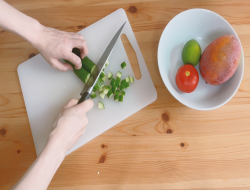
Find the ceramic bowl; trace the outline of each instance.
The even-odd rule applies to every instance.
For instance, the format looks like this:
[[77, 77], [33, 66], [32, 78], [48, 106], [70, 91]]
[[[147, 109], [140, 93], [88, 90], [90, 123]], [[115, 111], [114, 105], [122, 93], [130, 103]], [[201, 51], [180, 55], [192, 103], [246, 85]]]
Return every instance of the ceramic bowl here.
[[183, 93], [178, 88], [175, 81], [175, 77], [178, 69], [183, 65], [182, 56], [182, 50], [186, 42], [192, 39], [197, 40], [200, 45], [202, 52], [212, 41], [221, 36], [228, 34], [234, 35], [239, 39], [232, 26], [221, 16], [211, 11], [203, 9], [192, 9], [183, 12], [174, 17], [165, 28], [161, 36], [158, 48], [158, 65], [161, 77], [165, 85], [171, 94], [181, 103], [191, 108], [198, 110], [210, 110], [218, 108], [224, 105], [232, 98], [239, 88], [243, 76], [244, 66], [244, 56], [242, 46], [241, 49], [241, 57], [239, 65], [233, 76], [226, 82], [218, 86], [213, 86], [205, 83], [200, 74], [199, 67], [199, 63], [196, 67], [199, 74], [199, 82], [195, 91], [191, 93]]

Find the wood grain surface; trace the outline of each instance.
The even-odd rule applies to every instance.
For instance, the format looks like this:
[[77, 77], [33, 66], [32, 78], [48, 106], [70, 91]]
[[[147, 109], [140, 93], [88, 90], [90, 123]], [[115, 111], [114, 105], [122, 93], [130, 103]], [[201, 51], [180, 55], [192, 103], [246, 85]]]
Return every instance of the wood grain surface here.
[[[161, 0], [74, 0], [70, 1], [62, 0], [53, 1], [49, 0], [7, 0], [11, 5], [28, 15], [35, 18], [45, 25], [65, 31], [76, 32], [86, 27], [119, 8], [123, 8], [126, 12], [131, 24], [158, 94], [157, 100], [153, 103], [120, 123], [66, 157], [53, 179], [48, 189], [55, 190], [81, 189], [94, 190], [125, 190], [172, 189], [185, 190], [189, 189], [210, 190], [250, 190], [250, 0]], [[157, 50], [160, 36], [164, 28], [173, 17], [183, 11], [192, 8], [203, 8], [211, 10], [223, 16], [235, 29], [242, 43], [245, 57], [245, 67], [243, 80], [237, 93], [225, 106], [212, 111], [197, 111], [184, 106], [175, 99], [164, 86], [158, 70], [157, 59]], [[39, 52], [22, 39], [0, 28], [0, 169], [0, 189], [8, 189], [14, 185], [36, 158], [35, 150], [17, 72], [18, 65]]]

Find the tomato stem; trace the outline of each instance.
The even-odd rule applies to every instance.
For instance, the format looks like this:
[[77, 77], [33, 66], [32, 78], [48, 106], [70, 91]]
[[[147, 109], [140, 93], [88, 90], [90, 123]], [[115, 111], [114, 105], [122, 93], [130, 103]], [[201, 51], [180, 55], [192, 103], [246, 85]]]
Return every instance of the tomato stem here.
[[185, 75], [186, 73], [186, 76], [188, 76], [190, 75], [190, 71], [186, 71]]

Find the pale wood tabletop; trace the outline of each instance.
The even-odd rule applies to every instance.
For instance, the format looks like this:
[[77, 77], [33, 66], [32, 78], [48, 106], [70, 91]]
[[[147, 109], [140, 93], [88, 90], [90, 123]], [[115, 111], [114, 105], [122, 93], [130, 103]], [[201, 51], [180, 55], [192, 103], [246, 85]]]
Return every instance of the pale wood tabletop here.
[[[70, 1], [60, 0], [55, 1], [47, 0], [40, 1], [28, 0], [7, 0], [7, 2], [19, 10], [36, 19], [44, 25], [65, 31], [76, 32], [86, 27], [121, 7], [125, 10], [131, 24], [158, 94], [157, 100], [153, 103], [120, 123], [80, 148], [66, 157], [50, 184], [49, 189], [75, 189], [100, 190], [132, 189], [136, 190], [155, 189], [201, 189], [242, 190], [250, 189], [250, 1], [244, 0], [188, 0], [161, 0], [74, 0]], [[157, 61], [157, 51], [159, 39], [164, 28], [173, 17], [183, 11], [192, 8], [203, 8], [211, 10], [221, 15], [231, 24], [238, 34], [242, 44], [245, 57], [244, 77], [237, 93], [225, 106], [212, 111], [196, 111], [181, 104], [171, 95], [164, 85], [159, 73]], [[14, 185], [36, 158], [35, 150], [25, 106], [17, 73], [17, 66], [39, 52], [28, 43], [10, 32], [0, 29], [0, 184], [0, 189], [8, 189]]]

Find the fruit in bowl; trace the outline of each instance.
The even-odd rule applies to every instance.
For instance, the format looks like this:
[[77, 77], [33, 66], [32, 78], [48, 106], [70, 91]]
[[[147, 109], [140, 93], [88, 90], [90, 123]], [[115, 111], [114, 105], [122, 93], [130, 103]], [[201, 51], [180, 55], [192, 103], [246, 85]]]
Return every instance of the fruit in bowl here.
[[200, 68], [200, 72], [202, 77], [208, 84], [213, 85], [218, 85], [222, 84], [231, 78], [235, 72], [238, 66], [240, 61], [241, 51], [241, 47], [240, 43], [236, 37], [232, 35], [225, 35], [216, 39], [206, 47], [201, 57], [199, 68]]

